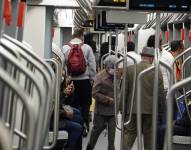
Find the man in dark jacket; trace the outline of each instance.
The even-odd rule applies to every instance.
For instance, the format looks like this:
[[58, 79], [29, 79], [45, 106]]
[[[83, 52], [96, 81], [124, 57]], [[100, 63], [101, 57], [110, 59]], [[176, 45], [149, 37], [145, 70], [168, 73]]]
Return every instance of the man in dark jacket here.
[[[141, 97], [142, 115], [142, 132], [144, 136], [144, 149], [147, 150], [151, 150], [151, 146], [152, 124], [152, 109], [153, 101], [154, 75], [154, 69], [147, 74], [147, 75], [143, 77], [141, 90], [142, 89]], [[126, 96], [126, 107], [125, 105], [126, 110], [126, 114], [125, 119], [129, 116], [130, 105], [130, 101], [133, 93], [132, 94], [133, 84], [133, 79], [138, 76], [139, 73], [148, 68], [152, 66], [153, 61], [154, 57], [154, 48], [144, 47], [142, 52], [141, 55], [142, 61], [138, 64], [136, 65], [137, 67], [137, 75], [135, 77], [134, 75], [134, 69], [135, 65], [127, 67], [127, 78], [126, 83], [127, 87]], [[133, 102], [134, 103], [133, 108], [133, 113], [131, 122], [125, 128], [125, 133], [124, 146], [123, 150], [131, 150], [135, 140], [137, 136], [137, 130], [136, 111], [137, 91], [135, 91], [135, 96]], [[164, 93], [163, 80], [161, 72], [159, 74], [159, 86], [158, 84], [159, 90], [159, 112], [161, 109], [162, 104], [163, 106], [164, 96], [163, 98]], [[122, 97], [120, 100], [120, 108], [122, 105]]]

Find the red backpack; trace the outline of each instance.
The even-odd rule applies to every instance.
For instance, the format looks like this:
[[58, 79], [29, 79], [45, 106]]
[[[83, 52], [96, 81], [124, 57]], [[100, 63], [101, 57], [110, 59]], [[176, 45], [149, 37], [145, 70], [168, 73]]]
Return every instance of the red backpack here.
[[68, 74], [73, 76], [77, 76], [83, 74], [86, 70], [86, 63], [83, 52], [81, 48], [83, 44], [83, 43], [79, 44], [69, 44], [69, 45], [71, 48], [70, 52], [69, 52], [67, 64]]

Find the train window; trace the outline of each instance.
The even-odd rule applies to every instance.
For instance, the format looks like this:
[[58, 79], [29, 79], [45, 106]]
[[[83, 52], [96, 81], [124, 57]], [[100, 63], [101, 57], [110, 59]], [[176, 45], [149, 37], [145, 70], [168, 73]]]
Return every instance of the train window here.
[[172, 11], [190, 11], [190, 0], [130, 0], [129, 3], [129, 9], [132, 10], [151, 10]]

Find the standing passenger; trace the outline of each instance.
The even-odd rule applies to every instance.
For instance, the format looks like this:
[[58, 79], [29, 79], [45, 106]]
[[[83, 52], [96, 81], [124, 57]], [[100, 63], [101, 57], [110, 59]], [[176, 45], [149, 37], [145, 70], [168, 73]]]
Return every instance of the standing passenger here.
[[[127, 54], [133, 57], [136, 61], [136, 63], [139, 63], [141, 60], [141, 56], [135, 52], [135, 45], [132, 41], [128, 41], [130, 42], [127, 42]], [[135, 62], [131, 59], [127, 57], [127, 66], [133, 65], [134, 63]]]
[[114, 86], [113, 82], [114, 78], [114, 63], [118, 60], [115, 56], [111, 55], [106, 58], [104, 62], [106, 68], [96, 75], [95, 81], [93, 89], [93, 95], [95, 99], [95, 107], [94, 114], [93, 127], [91, 133], [90, 139], [86, 150], [93, 150], [97, 141], [99, 136], [104, 129], [106, 124], [107, 125], [108, 131], [108, 150], [113, 150], [115, 149], [114, 145], [115, 133], [115, 125], [114, 106]]
[[[141, 107], [142, 113], [142, 131], [144, 139], [144, 149], [147, 150], [151, 150], [151, 144], [152, 138], [151, 140], [152, 130], [152, 111], [153, 101], [154, 75], [154, 70], [150, 71], [147, 75], [143, 77], [142, 84], [141, 103], [142, 109]], [[142, 60], [140, 63], [136, 65], [137, 67], [137, 74], [135, 77], [134, 74], [134, 69], [135, 65], [130, 65], [132, 66], [127, 67], [127, 78], [126, 83], [127, 87], [126, 96], [126, 107], [125, 105], [126, 110], [126, 114], [125, 118], [127, 119], [127, 118], [129, 114], [130, 106], [130, 102], [133, 92], [132, 94], [133, 84], [133, 80], [140, 72], [152, 66], [153, 61], [154, 57], [154, 48], [144, 47], [142, 52], [141, 54]], [[124, 150], [131, 150], [137, 136], [137, 128], [136, 111], [136, 107], [137, 91], [135, 91], [135, 96], [133, 101], [134, 105], [133, 106], [132, 119], [130, 123], [125, 128], [124, 146]], [[160, 112], [163, 105], [163, 99], [164, 101], [163, 94], [164, 89], [163, 86], [163, 82], [162, 75], [160, 72], [159, 77], [159, 86], [158, 84], [159, 90], [159, 110]], [[120, 99], [120, 108], [122, 108], [122, 99]]]
[[[83, 44], [83, 31], [79, 29], [76, 29], [74, 32], [72, 40], [68, 43], [70, 44], [68, 45], [63, 46], [63, 53], [65, 54], [66, 60], [66, 64], [67, 66], [69, 61], [68, 57], [72, 49], [72, 46], [77, 45], [79, 45], [81, 50], [82, 50], [86, 65], [86, 69], [85, 72], [79, 75], [72, 75], [71, 73], [71, 79], [73, 82], [75, 90], [74, 91], [74, 100], [72, 104], [71, 103], [72, 106], [80, 109], [85, 124], [84, 127], [85, 130], [83, 131], [89, 130], [89, 111], [92, 100], [92, 82], [94, 77], [96, 73], [96, 64], [94, 55], [92, 49], [89, 45], [85, 44]], [[78, 64], [83, 62], [77, 62]], [[78, 56], [79, 55], [75, 56], [77, 58]]]

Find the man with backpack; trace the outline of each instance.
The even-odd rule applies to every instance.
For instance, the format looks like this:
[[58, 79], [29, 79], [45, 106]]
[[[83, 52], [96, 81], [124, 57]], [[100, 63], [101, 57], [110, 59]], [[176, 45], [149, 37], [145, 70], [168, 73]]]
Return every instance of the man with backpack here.
[[96, 64], [94, 55], [91, 47], [83, 42], [83, 31], [79, 29], [75, 29], [77, 30], [74, 30], [73, 38], [71, 40], [67, 45], [63, 46], [63, 53], [65, 54], [67, 70], [68, 76], [70, 76], [73, 82], [75, 90], [74, 91], [74, 99], [71, 103], [71, 106], [75, 107], [81, 110], [81, 113], [87, 130], [89, 130], [89, 110], [92, 100], [91, 102], [92, 96], [92, 87], [93, 79], [96, 73]]

